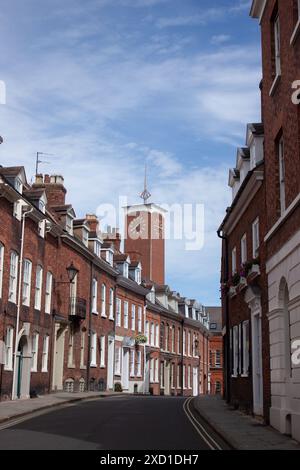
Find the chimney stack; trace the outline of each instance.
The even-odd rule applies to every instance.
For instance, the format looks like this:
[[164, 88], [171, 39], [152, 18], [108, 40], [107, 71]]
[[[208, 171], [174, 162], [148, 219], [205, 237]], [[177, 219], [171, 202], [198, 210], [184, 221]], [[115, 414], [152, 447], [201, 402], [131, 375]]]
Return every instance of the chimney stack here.
[[53, 207], [60, 206], [65, 206], [66, 192], [67, 192], [64, 186], [64, 178], [60, 175], [50, 175], [52, 176], [46, 175], [44, 177], [40, 174], [36, 176], [36, 180], [34, 184], [33, 183], [33, 188], [45, 189], [48, 203], [47, 205], [50, 210], [52, 206]]
[[86, 220], [90, 229], [90, 232], [94, 232], [98, 234], [98, 231], [100, 231], [100, 223], [98, 217], [94, 214], [87, 214], [86, 216]]

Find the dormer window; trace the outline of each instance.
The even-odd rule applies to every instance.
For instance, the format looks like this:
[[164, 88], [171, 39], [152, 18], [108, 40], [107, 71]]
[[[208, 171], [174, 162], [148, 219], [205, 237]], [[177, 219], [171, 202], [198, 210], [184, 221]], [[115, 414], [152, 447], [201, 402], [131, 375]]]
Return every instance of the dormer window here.
[[39, 199], [38, 203], [38, 207], [41, 212], [45, 214], [45, 204], [43, 200], [41, 199]]
[[110, 250], [106, 250], [106, 260], [112, 267], [113, 265], [113, 252]]
[[85, 246], [88, 247], [89, 241], [89, 231], [85, 228], [83, 226], [82, 233], [82, 240]]
[[94, 253], [97, 255], [95, 256], [101, 257], [101, 244], [97, 239], [94, 243]]
[[66, 217], [66, 231], [71, 235], [73, 235], [73, 218], [71, 216], [67, 214]]
[[135, 279], [138, 284], [141, 284], [141, 270], [142, 269], [138, 268], [135, 271], [136, 275], [136, 279]]
[[127, 278], [128, 278], [129, 274], [129, 266], [127, 262], [126, 261], [123, 265], [123, 276]]
[[21, 180], [19, 178], [15, 178], [14, 185], [14, 186], [17, 192], [18, 191], [21, 195], [22, 193], [23, 185]]

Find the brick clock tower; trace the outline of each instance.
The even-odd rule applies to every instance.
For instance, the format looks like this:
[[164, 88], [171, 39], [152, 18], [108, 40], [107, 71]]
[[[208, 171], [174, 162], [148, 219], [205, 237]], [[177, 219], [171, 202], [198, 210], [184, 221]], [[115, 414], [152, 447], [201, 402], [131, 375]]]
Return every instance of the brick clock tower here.
[[129, 206], [125, 208], [125, 238], [124, 251], [129, 254], [132, 261], [140, 261], [142, 265], [142, 276], [145, 281], [152, 281], [160, 285], [165, 285], [165, 215], [166, 211], [159, 206], [155, 204], [147, 202], [151, 195], [147, 189], [146, 174], [145, 175], [145, 188], [140, 197], [144, 200], [144, 204], [135, 205]]

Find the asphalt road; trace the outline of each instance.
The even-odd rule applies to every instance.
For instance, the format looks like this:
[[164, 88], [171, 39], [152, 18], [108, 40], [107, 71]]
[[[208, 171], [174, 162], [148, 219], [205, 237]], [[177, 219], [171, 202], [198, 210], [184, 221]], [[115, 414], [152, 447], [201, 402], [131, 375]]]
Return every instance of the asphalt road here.
[[182, 398], [121, 396], [106, 398], [70, 405], [38, 415], [33, 416], [6, 428], [0, 426], [0, 450], [9, 450], [109, 450], [206, 450], [214, 448], [226, 448], [225, 444], [210, 430], [204, 425], [199, 416], [195, 416], [191, 402]]

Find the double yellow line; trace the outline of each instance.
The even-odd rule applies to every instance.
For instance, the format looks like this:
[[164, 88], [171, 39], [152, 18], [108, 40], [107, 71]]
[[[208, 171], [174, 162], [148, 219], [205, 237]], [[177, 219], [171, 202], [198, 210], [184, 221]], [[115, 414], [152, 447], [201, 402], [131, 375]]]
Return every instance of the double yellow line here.
[[223, 450], [222, 448], [215, 440], [207, 431], [204, 427], [199, 421], [193, 414], [190, 407], [191, 401], [194, 399], [191, 397], [186, 400], [183, 405], [183, 409], [187, 417], [203, 441], [207, 444], [211, 451], [212, 450]]

